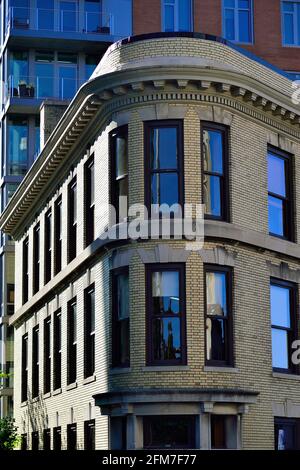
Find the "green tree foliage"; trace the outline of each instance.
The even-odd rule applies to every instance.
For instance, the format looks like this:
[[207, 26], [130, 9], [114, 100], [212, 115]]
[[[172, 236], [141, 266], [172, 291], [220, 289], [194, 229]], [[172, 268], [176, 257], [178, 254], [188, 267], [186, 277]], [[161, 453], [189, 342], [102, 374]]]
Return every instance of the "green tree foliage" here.
[[17, 432], [17, 428], [15, 425], [14, 419], [10, 417], [5, 417], [1, 419], [0, 420], [0, 451], [3, 450], [12, 450], [18, 446], [20, 442], [20, 437]]

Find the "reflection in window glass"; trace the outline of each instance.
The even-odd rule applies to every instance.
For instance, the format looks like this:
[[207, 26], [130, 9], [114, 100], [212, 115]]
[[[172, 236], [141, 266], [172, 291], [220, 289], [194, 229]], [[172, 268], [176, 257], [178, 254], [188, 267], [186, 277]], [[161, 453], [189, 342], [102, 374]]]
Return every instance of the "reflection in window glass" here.
[[185, 31], [192, 31], [193, 24], [192, 17], [192, 4], [191, 0], [163, 0], [163, 13], [162, 11], [163, 23], [162, 28], [164, 32]]
[[253, 41], [252, 25], [253, 19], [253, 9], [252, 0], [223, 0], [223, 23], [224, 35], [226, 39], [242, 43], [252, 43]]
[[28, 146], [28, 124], [27, 120], [22, 117], [12, 117], [8, 119], [8, 159], [7, 163], [9, 175], [24, 175], [27, 170]]

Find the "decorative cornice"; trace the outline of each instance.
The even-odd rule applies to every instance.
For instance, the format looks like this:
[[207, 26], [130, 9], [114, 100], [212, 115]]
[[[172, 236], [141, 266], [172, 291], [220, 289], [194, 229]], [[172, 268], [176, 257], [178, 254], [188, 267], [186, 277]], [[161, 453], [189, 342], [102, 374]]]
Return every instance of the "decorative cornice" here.
[[[195, 77], [195, 70], [178, 69], [174, 71], [168, 71], [168, 76], [163, 79], [158, 78], [162, 73], [161, 69], [151, 71], [152, 77], [156, 75], [158, 79], [153, 78], [137, 82], [132, 70], [114, 73], [109, 82], [107, 76], [100, 77], [84, 85], [66, 112], [57, 128], [51, 136], [40, 156], [25, 178], [0, 218], [0, 227], [4, 232], [14, 235], [22, 222], [30, 211], [33, 203], [43, 194], [46, 184], [58, 174], [60, 167], [75, 148], [95, 117], [101, 109], [102, 114], [111, 113], [124, 107], [145, 105], [150, 102], [164, 101], [218, 104], [239, 111], [276, 129], [281, 130], [300, 140], [300, 114], [294, 109], [282, 104], [287, 101], [287, 97], [283, 94], [280, 101], [272, 100], [269, 95], [264, 95], [245, 86], [239, 87], [232, 83], [237, 81], [236, 73], [222, 73], [232, 80], [218, 79], [217, 71], [209, 72], [215, 74], [214, 81], [205, 81], [200, 78], [202, 70], [197, 70], [198, 78]], [[95, 92], [86, 97], [83, 93], [93, 89]], [[190, 79], [183, 79], [182, 76], [191, 75]], [[200, 93], [204, 88], [206, 93]], [[294, 125], [289, 127], [287, 122]]]

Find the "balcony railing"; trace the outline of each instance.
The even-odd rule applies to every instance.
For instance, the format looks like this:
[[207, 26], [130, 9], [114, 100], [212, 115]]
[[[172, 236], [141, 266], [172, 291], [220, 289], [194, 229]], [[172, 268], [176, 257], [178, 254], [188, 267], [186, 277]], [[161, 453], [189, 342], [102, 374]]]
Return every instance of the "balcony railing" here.
[[9, 76], [5, 92], [5, 103], [10, 98], [15, 98], [26, 99], [33, 98], [44, 99], [49, 98], [68, 99], [72, 99], [78, 89], [79, 85], [78, 79], [51, 76], [53, 77], [42, 76], [28, 77], [20, 77], [17, 79], [13, 76]]
[[114, 35], [113, 15], [99, 12], [100, 11], [91, 12], [87, 12], [79, 10], [73, 11], [69, 10], [51, 9], [34, 9], [18, 7], [10, 7], [8, 13], [6, 20], [6, 34], [11, 29], [47, 31], [60, 32], [73, 32], [89, 34]]

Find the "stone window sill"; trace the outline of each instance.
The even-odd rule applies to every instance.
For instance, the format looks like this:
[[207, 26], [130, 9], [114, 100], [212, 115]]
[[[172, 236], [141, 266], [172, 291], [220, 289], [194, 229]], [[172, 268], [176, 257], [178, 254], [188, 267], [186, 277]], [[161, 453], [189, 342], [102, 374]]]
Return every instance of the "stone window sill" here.
[[52, 394], [52, 396], [54, 396], [58, 395], [62, 393], [62, 389], [61, 388], [57, 388], [59, 389], [54, 390]]
[[70, 383], [72, 384], [67, 385], [66, 389], [67, 391], [71, 390], [76, 389], [78, 385], [77, 386], [77, 382], [73, 382], [75, 383]]
[[83, 380], [83, 385], [85, 385], [96, 381], [96, 377], [97, 376], [93, 375], [89, 377], [88, 377]]
[[50, 398], [52, 396], [51, 392], [48, 392], [43, 395], [44, 399]]
[[185, 366], [180, 365], [176, 366], [150, 366], [142, 367], [142, 371], [145, 372], [177, 372], [186, 371], [190, 370], [189, 366]]
[[286, 373], [274, 372], [272, 374], [273, 378], [286, 379], [291, 380], [300, 381], [300, 375]]
[[110, 374], [112, 375], [116, 375], [129, 373], [131, 372], [131, 368], [114, 368], [110, 369]]
[[208, 372], [233, 373], [239, 373], [239, 369], [238, 368], [228, 367], [210, 366], [204, 366], [203, 369], [204, 372]]

